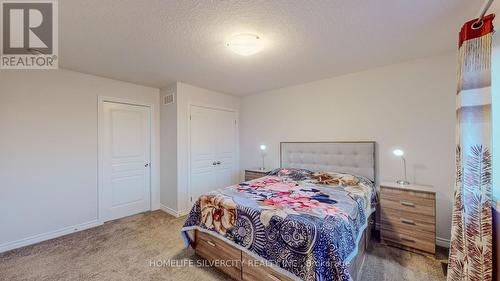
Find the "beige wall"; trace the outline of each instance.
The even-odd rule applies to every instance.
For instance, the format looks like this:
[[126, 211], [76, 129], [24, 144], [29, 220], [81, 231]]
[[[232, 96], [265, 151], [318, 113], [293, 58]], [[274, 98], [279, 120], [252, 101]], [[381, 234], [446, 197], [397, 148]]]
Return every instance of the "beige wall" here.
[[[97, 103], [99, 95], [123, 98], [151, 103], [158, 109], [160, 90], [65, 70], [43, 71], [28, 71], [12, 70], [0, 72], [0, 251], [60, 235], [78, 229], [94, 226], [97, 222]], [[159, 127], [153, 127], [153, 168], [152, 173], [153, 199], [152, 204], [154, 208], [159, 208], [159, 183], [156, 179], [159, 175]], [[153, 117], [153, 123], [159, 124], [159, 114]]]
[[407, 155], [409, 180], [414, 183], [433, 185], [437, 192], [437, 233], [440, 245], [446, 245], [446, 240], [450, 238], [451, 213], [454, 182], [456, 65], [456, 54], [446, 55], [412, 61], [362, 72], [270, 91], [260, 94], [243, 97], [240, 107], [240, 146], [241, 168], [259, 167], [260, 163], [258, 150], [260, 144], [266, 144], [270, 151], [266, 161], [274, 167], [279, 167], [279, 142], [284, 141], [318, 141], [373, 140], [378, 142], [378, 155], [379, 179], [393, 181], [401, 177], [402, 171], [400, 160], [395, 158], [391, 153], [394, 148], [400, 147], [406, 151]]

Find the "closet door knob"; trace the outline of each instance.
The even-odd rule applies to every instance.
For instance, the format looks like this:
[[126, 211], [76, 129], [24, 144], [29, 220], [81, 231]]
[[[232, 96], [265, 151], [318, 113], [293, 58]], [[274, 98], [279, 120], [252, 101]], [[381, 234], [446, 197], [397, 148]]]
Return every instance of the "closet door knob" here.
[[215, 161], [211, 164], [215, 166], [216, 164], [217, 166], [217, 161], [216, 163]]
[[219, 165], [222, 163], [219, 161], [217, 161], [216, 164]]

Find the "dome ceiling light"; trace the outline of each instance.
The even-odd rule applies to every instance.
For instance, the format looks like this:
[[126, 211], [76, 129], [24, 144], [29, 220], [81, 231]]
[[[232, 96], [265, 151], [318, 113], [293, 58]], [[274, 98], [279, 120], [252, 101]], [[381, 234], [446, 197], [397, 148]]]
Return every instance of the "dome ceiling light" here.
[[261, 38], [259, 35], [248, 33], [238, 34], [233, 36], [227, 41], [226, 46], [233, 52], [242, 56], [250, 56], [257, 53], [263, 49], [263, 43]]

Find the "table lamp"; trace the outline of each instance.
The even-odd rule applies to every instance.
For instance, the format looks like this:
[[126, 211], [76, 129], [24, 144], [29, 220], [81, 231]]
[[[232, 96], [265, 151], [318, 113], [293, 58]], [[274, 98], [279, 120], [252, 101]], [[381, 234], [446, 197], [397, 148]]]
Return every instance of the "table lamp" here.
[[267, 149], [266, 145], [262, 144], [261, 146], [260, 144], [260, 148], [262, 160], [262, 167], [260, 168], [263, 172], [265, 169], [265, 163], [266, 149]]
[[397, 180], [396, 183], [403, 185], [409, 185], [410, 183], [407, 179], [406, 158], [405, 160], [404, 155], [404, 151], [400, 149], [395, 149], [393, 152], [394, 155], [401, 158], [403, 163], [404, 179], [402, 180]]

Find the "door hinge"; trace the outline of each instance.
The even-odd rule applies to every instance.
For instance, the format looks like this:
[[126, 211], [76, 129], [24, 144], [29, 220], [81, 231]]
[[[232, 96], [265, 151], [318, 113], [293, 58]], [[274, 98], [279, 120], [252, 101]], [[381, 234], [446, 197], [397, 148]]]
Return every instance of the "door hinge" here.
[[191, 196], [190, 199], [191, 203], [193, 200]]
[[192, 120], [192, 116], [190, 114], [189, 119]]

